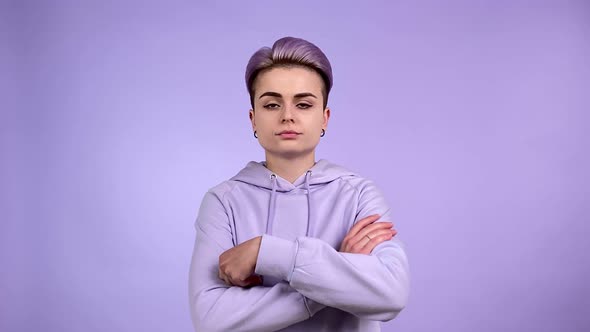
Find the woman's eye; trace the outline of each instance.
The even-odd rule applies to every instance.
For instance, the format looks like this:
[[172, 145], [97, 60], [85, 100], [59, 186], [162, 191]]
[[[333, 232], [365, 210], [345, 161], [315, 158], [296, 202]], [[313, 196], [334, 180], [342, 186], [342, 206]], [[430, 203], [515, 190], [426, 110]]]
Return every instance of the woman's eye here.
[[299, 105], [298, 103], [298, 107], [304, 109], [310, 108], [312, 105], [305, 103], [300, 103]]
[[267, 104], [263, 106], [264, 108], [269, 109], [275, 109], [281, 106], [278, 106], [280, 105], [273, 103], [269, 103], [271, 104]]

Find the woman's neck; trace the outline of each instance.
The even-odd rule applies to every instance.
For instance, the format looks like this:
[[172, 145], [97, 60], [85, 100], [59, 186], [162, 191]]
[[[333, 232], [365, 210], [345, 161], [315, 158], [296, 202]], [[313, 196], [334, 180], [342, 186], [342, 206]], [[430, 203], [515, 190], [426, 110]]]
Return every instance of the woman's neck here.
[[303, 156], [292, 158], [287, 158], [270, 154], [267, 151], [266, 156], [266, 167], [274, 173], [292, 183], [293, 183], [303, 174], [315, 164], [315, 156], [314, 152]]

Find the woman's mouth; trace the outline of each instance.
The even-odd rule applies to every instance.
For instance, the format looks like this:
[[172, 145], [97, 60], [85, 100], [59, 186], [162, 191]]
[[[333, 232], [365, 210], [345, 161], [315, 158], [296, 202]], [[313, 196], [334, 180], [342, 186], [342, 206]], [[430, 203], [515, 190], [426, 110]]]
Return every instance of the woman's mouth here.
[[291, 139], [294, 138], [298, 137], [301, 134], [299, 133], [294, 131], [290, 131], [290, 130], [288, 131], [283, 131], [278, 134], [281, 138]]

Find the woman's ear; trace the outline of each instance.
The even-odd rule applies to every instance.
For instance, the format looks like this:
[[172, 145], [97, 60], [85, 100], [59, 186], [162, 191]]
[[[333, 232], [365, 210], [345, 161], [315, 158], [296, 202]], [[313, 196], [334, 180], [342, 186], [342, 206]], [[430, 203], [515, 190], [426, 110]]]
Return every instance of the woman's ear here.
[[253, 109], [250, 109], [249, 112], [249, 116], [252, 126], [253, 130], [257, 129], [255, 127], [255, 114]]
[[323, 118], [324, 118], [322, 127], [324, 128], [322, 129], [327, 129], [328, 123], [330, 116], [330, 108], [328, 107], [326, 107], [323, 112]]

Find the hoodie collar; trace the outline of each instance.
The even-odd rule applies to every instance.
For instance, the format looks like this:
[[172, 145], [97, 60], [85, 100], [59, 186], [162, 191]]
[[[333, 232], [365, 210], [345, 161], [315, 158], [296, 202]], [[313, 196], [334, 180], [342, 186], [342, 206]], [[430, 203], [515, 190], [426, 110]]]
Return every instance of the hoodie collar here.
[[272, 172], [266, 166], [266, 162], [262, 161], [259, 162], [251, 161], [236, 175], [230, 179], [270, 190], [266, 228], [266, 234], [273, 234], [273, 227], [276, 208], [276, 197], [277, 192], [289, 192], [303, 186], [307, 197], [308, 212], [306, 230], [306, 237], [313, 233], [312, 228], [314, 224], [312, 221], [313, 209], [313, 205], [311, 185], [315, 185], [326, 184], [344, 176], [356, 174], [338, 165], [331, 163], [324, 159], [320, 159], [308, 170], [292, 183]]
[[[251, 161], [237, 174], [231, 179], [271, 190], [274, 188], [277, 192], [288, 192], [298, 188], [305, 187], [306, 184], [313, 185], [323, 184], [331, 182], [341, 177], [356, 174], [338, 165], [332, 163], [324, 159], [320, 159], [310, 168], [306, 172], [300, 176], [292, 183], [268, 169], [265, 161]], [[276, 176], [273, 182], [272, 175]]]

